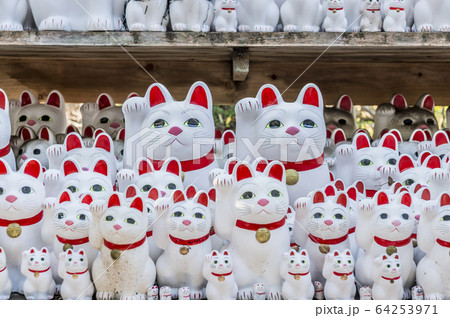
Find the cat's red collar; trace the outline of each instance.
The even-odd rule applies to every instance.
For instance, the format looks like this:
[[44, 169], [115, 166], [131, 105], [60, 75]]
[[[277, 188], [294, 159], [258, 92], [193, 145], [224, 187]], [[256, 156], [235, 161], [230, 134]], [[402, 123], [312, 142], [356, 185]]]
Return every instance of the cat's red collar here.
[[352, 234], [355, 233], [356, 229], [356, 227], [353, 227], [349, 229], [348, 234]]
[[322, 154], [322, 155], [318, 157], [313, 159], [296, 162], [288, 162], [282, 161], [283, 165], [284, 165], [286, 170], [291, 169], [292, 169], [298, 172], [307, 171], [315, 169], [321, 166], [324, 162], [324, 154]]
[[233, 11], [236, 9], [234, 8], [222, 8], [222, 10], [227, 11]]
[[411, 243], [411, 236], [403, 240], [396, 241], [392, 241], [380, 238], [376, 236], [374, 236], [374, 241], [378, 244], [384, 247], [394, 246], [395, 247], [402, 247], [407, 245]]
[[380, 11], [380, 9], [371, 9], [369, 8], [365, 10], [368, 10], [366, 11], [375, 12]]
[[211, 236], [215, 235], [215, 229], [213, 225], [210, 229], [210, 231], [209, 235]]
[[0, 273], [6, 270], [6, 265], [1, 271], [0, 269]]
[[436, 239], [436, 242], [440, 245], [447, 248], [450, 248], [450, 242], [441, 240], [442, 239]]
[[343, 276], [349, 276], [353, 274], [352, 270], [351, 272], [345, 273], [343, 273], [333, 272], [333, 274], [340, 277]]
[[28, 226], [33, 225], [41, 221], [43, 217], [43, 211], [40, 211], [39, 213], [34, 216], [30, 218], [24, 219], [12, 220], [0, 219], [0, 227], [8, 227], [10, 224], [15, 223], [19, 225], [20, 226]]
[[84, 244], [89, 242], [89, 237], [85, 237], [80, 239], [68, 239], [61, 237], [57, 235], [56, 236], [57, 240], [61, 243], [63, 244], [78, 245]]
[[406, 8], [394, 7], [390, 7], [390, 10], [397, 11], [404, 11], [405, 9]]
[[390, 278], [382, 276], [381, 276], [383, 279], [391, 281], [391, 280], [395, 280], [393, 281], [398, 280], [402, 277], [401, 276]]
[[310, 273], [309, 271], [305, 273], [296, 273], [288, 272], [289, 275], [296, 276], [296, 275], [301, 276], [305, 276], [309, 274]]
[[348, 239], [348, 234], [345, 235], [341, 237], [333, 239], [323, 239], [315, 236], [311, 234], [308, 234], [309, 238], [315, 243], [319, 244], [334, 245], [339, 244], [343, 242]]
[[414, 233], [412, 234], [411, 235], [412, 240], [413, 239], [417, 239], [417, 235], [418, 234]]
[[153, 231], [147, 231], [146, 233], [146, 237], [151, 237], [153, 235]]
[[209, 233], [204, 236], [199, 238], [193, 239], [185, 240], [178, 238], [174, 237], [170, 235], [169, 236], [172, 242], [178, 245], [189, 245], [187, 246], [196, 245], [202, 243], [209, 239], [210, 235]]
[[67, 272], [66, 270], [66, 273], [73, 276], [76, 275], [80, 275], [84, 274], [88, 272], [88, 267], [85, 271], [81, 272], [75, 272], [71, 273], [73, 272]]
[[134, 243], [130, 244], [117, 244], [110, 242], [105, 239], [103, 240], [105, 247], [112, 250], [116, 249], [117, 250], [124, 251], [133, 249], [143, 245], [146, 240], [146, 236], [145, 235], [142, 239]]
[[0, 157], [4, 157], [4, 156], [8, 155], [11, 149], [10, 148], [10, 144], [8, 143], [9, 144], [5, 147], [0, 149]]
[[283, 217], [281, 220], [276, 222], [267, 224], [263, 224], [249, 223], [241, 220], [237, 220], [236, 223], [236, 227], [247, 230], [256, 231], [260, 229], [261, 228], [265, 228], [269, 230], [269, 231], [278, 229], [284, 225], [286, 221], [286, 217]]
[[28, 268], [29, 272], [36, 273], [42, 273], [46, 272], [50, 270], [50, 267], [44, 270], [35, 270], [29, 269]]
[[332, 11], [340, 11], [344, 9], [343, 7], [339, 8], [330, 8], [327, 10]]
[[[181, 170], [184, 172], [188, 172], [198, 170], [206, 167], [213, 163], [215, 159], [214, 150], [215, 149], [211, 149], [211, 151], [203, 157], [191, 160], [183, 161], [179, 162], [181, 163]], [[156, 160], [150, 159], [150, 160], [154, 166], [158, 169], [163, 166], [164, 160]]]
[[213, 272], [211, 272], [212, 275], [217, 277], [224, 276], [229, 276], [233, 273], [231, 272], [222, 274], [218, 274]]

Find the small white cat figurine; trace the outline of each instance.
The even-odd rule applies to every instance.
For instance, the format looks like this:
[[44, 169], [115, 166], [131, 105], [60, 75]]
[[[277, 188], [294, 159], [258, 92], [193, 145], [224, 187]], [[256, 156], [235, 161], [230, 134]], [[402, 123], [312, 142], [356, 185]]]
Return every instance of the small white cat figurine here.
[[282, 257], [281, 270], [280, 272], [281, 276], [284, 280], [282, 287], [282, 297], [286, 300], [312, 300], [314, 296], [314, 288], [309, 270], [310, 266], [310, 262], [307, 251], [303, 249], [297, 253], [295, 250], [291, 249], [290, 251], [283, 254]]
[[362, 0], [360, 10], [362, 16], [360, 22], [361, 32], [380, 32], [382, 28], [383, 24], [383, 20], [381, 12], [381, 0]]
[[391, 255], [383, 254], [374, 260], [375, 262], [372, 274], [372, 278], [374, 282], [372, 289], [372, 296], [373, 300], [402, 300], [404, 292], [403, 286], [401, 261], [398, 254], [395, 253]]
[[23, 252], [22, 255], [21, 272], [25, 279], [23, 290], [27, 300], [46, 300], [53, 299], [56, 291], [56, 285], [52, 277], [52, 272], [50, 264], [50, 256], [46, 247], [39, 250], [33, 246], [32, 248]]
[[172, 300], [172, 289], [168, 286], [164, 286], [160, 288], [159, 296], [160, 294], [160, 300]]
[[[10, 145], [11, 133], [10, 110], [10, 104], [7, 96], [3, 89], [0, 89], [0, 157], [8, 163], [13, 170], [17, 169], [16, 168], [16, 164], [14, 154], [12, 149]], [[13, 125], [13, 131], [16, 131], [15, 127]]]
[[218, 0], [215, 5], [215, 12], [214, 27], [217, 32], [237, 32], [237, 14], [236, 12], [237, 0]]
[[415, 6], [414, 11], [414, 17], [416, 28], [418, 32], [446, 32], [450, 31], [450, 0], [418, 0]]
[[384, 0], [383, 9], [385, 16], [383, 24], [383, 30], [386, 32], [406, 32], [407, 23], [406, 20], [406, 0]]
[[188, 287], [182, 287], [178, 289], [178, 300], [190, 300], [190, 294], [191, 296], [190, 288]]
[[326, 16], [323, 23], [323, 27], [326, 32], [345, 32], [347, 28], [348, 24], [346, 17], [344, 0], [324, 0], [324, 4], [323, 7], [326, 13]]
[[78, 251], [74, 251], [69, 249], [59, 254], [59, 261], [58, 274], [63, 280], [61, 287], [61, 297], [65, 300], [91, 300], [94, 293], [94, 286], [91, 281], [88, 263], [89, 265], [88, 259], [83, 249], [79, 249]]
[[324, 287], [324, 295], [326, 300], [353, 300], [356, 293], [355, 278], [353, 271], [354, 270], [355, 262], [353, 257], [349, 249], [347, 249], [340, 252], [335, 250], [327, 254], [324, 260], [323, 270], [322, 274], [326, 280]]
[[214, 4], [209, 0], [178, 0], [176, 1], [170, 1], [169, 6], [170, 18], [173, 31], [184, 31], [205, 32], [209, 32], [214, 16]]
[[25, 22], [28, 12], [28, 7], [29, 5], [27, 0], [0, 0], [0, 31], [23, 31], [23, 25]]
[[9, 276], [7, 267], [6, 256], [4, 251], [0, 246], [0, 300], [7, 300], [10, 298], [12, 287], [12, 283]]
[[281, 20], [284, 26], [284, 32], [317, 32], [319, 31], [323, 21], [323, 14], [321, 0], [287, 0], [281, 5], [280, 12]]
[[236, 8], [238, 21], [239, 25], [238, 30], [241, 32], [273, 32], [279, 21], [280, 11], [274, 0], [261, 0], [257, 1], [251, 0], [239, 0]]
[[167, 25], [169, 20], [168, 13], [168, 0], [132, 0], [127, 3], [125, 13], [128, 29], [130, 31], [166, 31]]
[[238, 288], [234, 278], [233, 269], [233, 263], [228, 251], [225, 249], [221, 253], [216, 250], [205, 256], [203, 267], [203, 276], [208, 282], [206, 286], [206, 298], [209, 300], [235, 300], [238, 292]]
[[17, 160], [17, 166], [20, 167], [27, 159], [32, 158], [38, 160], [45, 169], [49, 169], [49, 161], [47, 157], [47, 151], [48, 147], [56, 143], [56, 138], [52, 131], [46, 126], [42, 126], [37, 135], [37, 139], [31, 139], [23, 143], [18, 152]]

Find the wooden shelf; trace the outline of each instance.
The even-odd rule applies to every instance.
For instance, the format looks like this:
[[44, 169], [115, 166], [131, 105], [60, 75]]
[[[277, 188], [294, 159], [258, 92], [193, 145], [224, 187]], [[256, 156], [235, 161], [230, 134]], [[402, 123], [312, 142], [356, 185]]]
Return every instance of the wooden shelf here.
[[211, 88], [215, 104], [233, 104], [243, 97], [255, 96], [260, 86], [266, 83], [273, 83], [283, 92], [304, 72], [301, 76], [284, 95], [286, 100], [293, 100], [305, 83], [312, 82], [317, 83], [323, 92], [327, 104], [332, 104], [341, 93], [351, 94], [356, 104], [372, 105], [387, 101], [394, 92], [402, 92], [411, 104], [423, 93], [428, 92], [435, 96], [438, 105], [450, 105], [450, 33], [346, 33], [340, 36], [334, 33], [256, 33], [128, 32], [100, 32], [78, 33], [56, 32], [0, 32], [0, 87], [6, 90], [10, 98], [18, 98], [22, 90], [30, 89], [43, 99], [53, 89], [60, 89], [68, 102], [94, 101], [100, 92], [109, 92], [117, 102], [121, 102], [132, 91], [144, 94], [149, 85], [156, 80], [166, 86], [176, 99], [184, 99], [190, 85], [197, 80], [205, 81]]

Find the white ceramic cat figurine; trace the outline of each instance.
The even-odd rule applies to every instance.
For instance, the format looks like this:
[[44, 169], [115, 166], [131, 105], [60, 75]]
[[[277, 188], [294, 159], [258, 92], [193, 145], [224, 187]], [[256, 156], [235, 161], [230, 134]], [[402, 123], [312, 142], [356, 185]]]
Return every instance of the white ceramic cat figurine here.
[[0, 158], [6, 161], [14, 171], [16, 168], [16, 164], [14, 154], [10, 146], [11, 133], [10, 110], [10, 106], [8, 98], [4, 90], [0, 89], [0, 150]]
[[328, 198], [322, 191], [318, 191], [307, 197], [298, 199], [294, 205], [296, 212], [296, 222], [294, 225], [294, 237], [296, 243], [309, 251], [309, 257], [311, 261], [311, 265], [310, 269], [312, 280], [326, 283], [322, 273], [325, 255], [330, 252], [330, 249], [342, 250], [350, 248], [350, 241], [348, 237], [348, 232], [350, 228], [350, 214], [348, 208], [348, 199], [346, 194], [342, 193], [335, 197]]
[[346, 16], [344, 4], [345, 0], [324, 0], [324, 4], [323, 9], [326, 13], [326, 16], [323, 23], [323, 27], [326, 32], [345, 32], [347, 28], [348, 22]]
[[289, 250], [290, 240], [289, 232], [286, 222], [286, 216], [289, 205], [289, 198], [287, 193], [284, 167], [279, 161], [273, 161], [261, 172], [257, 172], [249, 163], [241, 162], [234, 167], [232, 175], [224, 174], [217, 176], [214, 181], [216, 193], [215, 230], [218, 236], [229, 242], [226, 248], [230, 251], [235, 267], [234, 271], [239, 290], [238, 299], [253, 299], [253, 285], [259, 283], [264, 285], [267, 298], [275, 300], [281, 298], [281, 278], [280, 274], [281, 254]]
[[414, 252], [414, 248], [411, 239], [414, 227], [414, 215], [411, 207], [412, 203], [411, 195], [407, 192], [401, 192], [390, 199], [384, 191], [378, 191], [374, 198], [361, 201], [359, 205], [359, 210], [356, 231], [356, 240], [361, 249], [356, 266], [356, 279], [363, 286], [372, 286], [373, 282], [372, 274], [375, 259], [383, 254], [397, 252], [402, 261], [403, 285], [405, 291], [404, 298], [408, 299], [410, 295], [410, 289], [414, 283], [416, 266], [413, 260]]
[[237, 14], [236, 12], [237, 0], [218, 0], [215, 5], [215, 10], [214, 29], [218, 32], [237, 32]]
[[286, 0], [283, 4], [280, 9], [281, 20], [284, 26], [284, 32], [317, 32], [319, 31], [323, 21], [323, 14], [321, 0]]
[[[324, 150], [326, 138], [326, 128], [323, 116], [324, 106], [321, 92], [315, 84], [308, 84], [303, 88], [295, 102], [291, 103], [285, 102], [277, 88], [272, 85], [264, 85], [259, 91], [256, 98], [244, 98], [235, 105], [236, 121], [236, 129], [237, 151], [236, 156], [242, 160], [251, 161], [259, 157], [264, 157], [270, 161], [279, 160], [284, 164], [288, 175], [287, 179], [290, 202], [291, 206], [298, 197], [306, 196], [310, 192], [327, 184], [331, 180], [328, 167], [324, 160]], [[309, 180], [305, 182], [299, 180]]]
[[416, 28], [418, 32], [448, 32], [450, 29], [450, 0], [418, 0], [415, 6], [414, 13], [414, 17]]
[[0, 300], [7, 300], [10, 298], [12, 287], [12, 283], [10, 279], [7, 267], [6, 256], [4, 250], [0, 246]]
[[102, 200], [92, 202], [90, 208], [93, 215], [93, 220], [91, 224], [89, 238], [92, 245], [101, 252], [93, 262], [92, 275], [97, 290], [96, 298], [106, 300], [114, 299], [131, 300], [145, 300], [148, 289], [154, 285], [156, 274], [155, 266], [148, 254], [149, 249], [146, 235], [148, 214], [144, 207], [144, 202], [140, 197], [136, 197], [129, 205], [125, 204], [118, 193], [114, 193], [107, 199], [107, 204]]
[[205, 32], [209, 32], [214, 18], [214, 4], [209, 0], [179, 0], [169, 2], [169, 8], [172, 31], [184, 31]]
[[398, 254], [395, 253], [391, 255], [383, 254], [376, 258], [372, 274], [372, 278], [374, 282], [372, 289], [372, 296], [373, 300], [402, 300], [404, 292], [403, 286], [402, 273], [403, 268], [402, 267], [400, 258]]
[[[178, 158], [181, 163], [181, 169], [185, 174], [184, 185], [194, 185], [201, 190], [209, 190], [209, 184], [208, 174], [210, 170], [219, 167], [214, 155], [215, 133], [214, 122], [212, 113], [213, 103], [211, 93], [204, 82], [196, 82], [191, 88], [185, 100], [180, 102], [175, 101], [165, 87], [160, 84], [153, 84], [148, 90], [144, 98], [135, 97], [127, 100], [123, 106], [126, 123], [126, 133], [124, 163], [124, 168], [130, 169], [138, 158], [143, 157], [149, 158], [156, 169], [163, 165], [165, 159], [172, 156]], [[145, 137], [145, 142], [135, 142]], [[176, 1], [172, 5], [183, 3], [181, 1]]]
[[91, 300], [94, 293], [94, 286], [91, 280], [89, 270], [89, 264], [87, 256], [83, 248], [76, 251], [69, 249], [59, 254], [59, 261], [58, 274], [63, 280], [61, 287], [61, 297], [65, 300]]
[[186, 194], [179, 189], [172, 193], [170, 198], [162, 198], [156, 201], [155, 206], [157, 216], [153, 232], [155, 243], [164, 251], [156, 263], [158, 284], [171, 287], [172, 297], [176, 299], [178, 297], [177, 292], [179, 287], [189, 287], [191, 292], [191, 299], [200, 299], [204, 298], [205, 281], [202, 275], [203, 257], [211, 251], [210, 230], [212, 221], [208, 195], [203, 191], [198, 191], [193, 199], [188, 199]]
[[235, 300], [238, 292], [238, 287], [235, 281], [233, 271], [233, 263], [228, 251], [225, 249], [221, 253], [216, 250], [213, 251], [204, 257], [203, 270], [203, 276], [208, 282], [206, 286], [206, 298], [209, 300]]
[[383, 9], [385, 16], [383, 24], [383, 30], [386, 32], [405, 32], [407, 27], [406, 16], [406, 0], [384, 0]]
[[398, 162], [398, 167], [399, 175], [397, 180], [405, 187], [412, 190], [418, 185], [425, 187], [428, 187], [430, 180], [430, 174], [433, 169], [437, 169], [441, 168], [441, 162], [439, 157], [435, 155], [431, 155], [427, 157], [423, 163], [416, 162], [408, 155], [401, 155]]
[[307, 251], [303, 249], [297, 253], [295, 250], [291, 249], [290, 251], [283, 254], [280, 273], [284, 281], [282, 287], [282, 297], [286, 300], [312, 300], [314, 295], [314, 288], [309, 270], [310, 262]]
[[50, 256], [47, 248], [43, 248], [40, 250], [34, 247], [30, 249], [22, 252], [21, 274], [26, 278], [25, 280], [23, 290], [25, 296], [27, 300], [46, 300], [53, 299], [56, 291], [56, 285], [52, 277], [52, 272], [50, 264]]
[[160, 300], [172, 300], [172, 291], [170, 287], [168, 286], [162, 286], [160, 289], [160, 293], [159, 294], [160, 296]]
[[349, 137], [353, 135], [356, 129], [355, 111], [352, 99], [349, 95], [341, 95], [338, 99], [334, 107], [324, 107], [324, 116], [327, 128], [332, 132], [338, 128], [343, 129], [345, 136]]
[[360, 11], [362, 16], [360, 22], [361, 32], [380, 32], [382, 28], [383, 24], [383, 20], [381, 12], [381, 0], [362, 0], [361, 2]]
[[33, 158], [39, 161], [45, 169], [49, 169], [49, 162], [47, 156], [47, 151], [48, 147], [56, 143], [56, 139], [52, 131], [46, 126], [42, 126], [37, 135], [37, 139], [33, 139], [29, 140], [22, 144], [18, 152], [17, 163], [18, 168], [28, 159]]
[[42, 182], [42, 168], [38, 161], [30, 159], [24, 163], [17, 173], [11, 169], [6, 162], [0, 158], [0, 240], [6, 256], [9, 273], [13, 286], [12, 291], [23, 293], [23, 286], [24, 278], [20, 272], [20, 268], [22, 261], [22, 251], [29, 249], [34, 245], [40, 248], [44, 246], [41, 237], [41, 230], [43, 214], [42, 205], [45, 198], [45, 191]]
[[86, 103], [81, 106], [82, 122], [83, 130], [84, 132], [89, 125], [95, 128], [101, 128], [108, 134], [113, 138], [115, 137], [122, 128], [124, 128], [124, 118], [121, 107], [115, 106], [114, 100], [112, 99], [110, 95], [103, 93], [97, 99], [96, 103]]
[[168, 0], [150, 0], [140, 1], [132, 0], [127, 3], [125, 15], [129, 32], [130, 31], [166, 31], [167, 25], [169, 20], [168, 15]]
[[356, 293], [355, 277], [353, 271], [354, 271], [355, 261], [349, 249], [347, 249], [340, 252], [337, 250], [332, 251], [325, 256], [323, 268], [323, 275], [326, 280], [324, 287], [324, 295], [326, 300], [353, 300]]
[[15, 121], [12, 128], [14, 132], [21, 126], [25, 126], [31, 128], [36, 133], [40, 130], [42, 126], [46, 126], [55, 134], [64, 134], [66, 129], [67, 123], [65, 111], [65, 103], [63, 95], [58, 91], [54, 90], [49, 95], [46, 102], [44, 104], [40, 104], [38, 100], [33, 93], [26, 91], [23, 92], [20, 97], [20, 105], [17, 105], [18, 109], [11, 110], [15, 113]]
[[0, 3], [0, 31], [23, 31], [23, 25], [26, 19], [28, 12], [28, 7], [29, 5], [27, 0], [2, 0]]
[[273, 32], [279, 21], [280, 11], [277, 4], [272, 0], [262, 0], [258, 1], [248, 0], [239, 0], [236, 8], [239, 27], [237, 28], [241, 32]]
[[423, 288], [424, 294], [426, 300], [437, 300], [450, 299], [450, 276], [448, 272], [450, 247], [450, 195], [446, 192], [438, 197], [437, 201], [431, 201], [423, 206], [420, 219], [417, 238], [420, 249], [426, 252], [426, 254], [419, 263], [417, 267], [417, 282]]
[[446, 132], [442, 131], [437, 131], [433, 136], [430, 150], [433, 154], [438, 155], [442, 160], [450, 151], [450, 141], [448, 136]]

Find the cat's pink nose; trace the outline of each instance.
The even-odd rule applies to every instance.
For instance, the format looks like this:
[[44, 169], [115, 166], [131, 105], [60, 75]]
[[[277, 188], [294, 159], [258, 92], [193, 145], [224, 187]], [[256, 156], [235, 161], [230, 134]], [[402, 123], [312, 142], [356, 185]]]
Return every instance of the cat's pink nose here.
[[392, 222], [392, 226], [393, 224], [395, 227], [399, 227], [397, 226], [401, 225], [401, 222], [399, 220], [395, 220]]
[[182, 222], [185, 226], [189, 226], [191, 223], [191, 221], [187, 220], [183, 220]]
[[286, 129], [286, 133], [287, 133], [293, 136], [297, 134], [300, 130], [297, 128], [292, 126]]
[[266, 199], [260, 199], [257, 203], [261, 206], [265, 206], [270, 202]]
[[29, 158], [24, 154], [22, 154], [21, 157], [23, 160], [27, 160]]
[[166, 194], [166, 192], [165, 191], [161, 191], [161, 195], [164, 197]]
[[36, 121], [32, 120], [30, 120], [26, 123], [30, 126], [34, 126], [36, 123]]
[[6, 201], [9, 201], [7, 202], [12, 203], [16, 201], [17, 199], [17, 197], [13, 195], [9, 195], [6, 197]]
[[419, 215], [415, 215], [415, 218], [418, 222], [420, 219], [420, 215], [418, 214]]
[[122, 228], [120, 225], [116, 224], [113, 226], [114, 229], [119, 230]]
[[173, 135], [176, 136], [177, 136], [184, 131], [180, 128], [175, 126], [175, 127], [170, 128], [170, 130], [168, 132]]
[[118, 128], [119, 126], [120, 128], [120, 124], [115, 122], [114, 122], [110, 124], [110, 127], [114, 129]]
[[74, 224], [74, 222], [70, 220], [68, 220], [64, 223], [69, 226], [70, 226]]
[[327, 220], [323, 222], [328, 226], [332, 225], [333, 223], [333, 221], [331, 220]]

